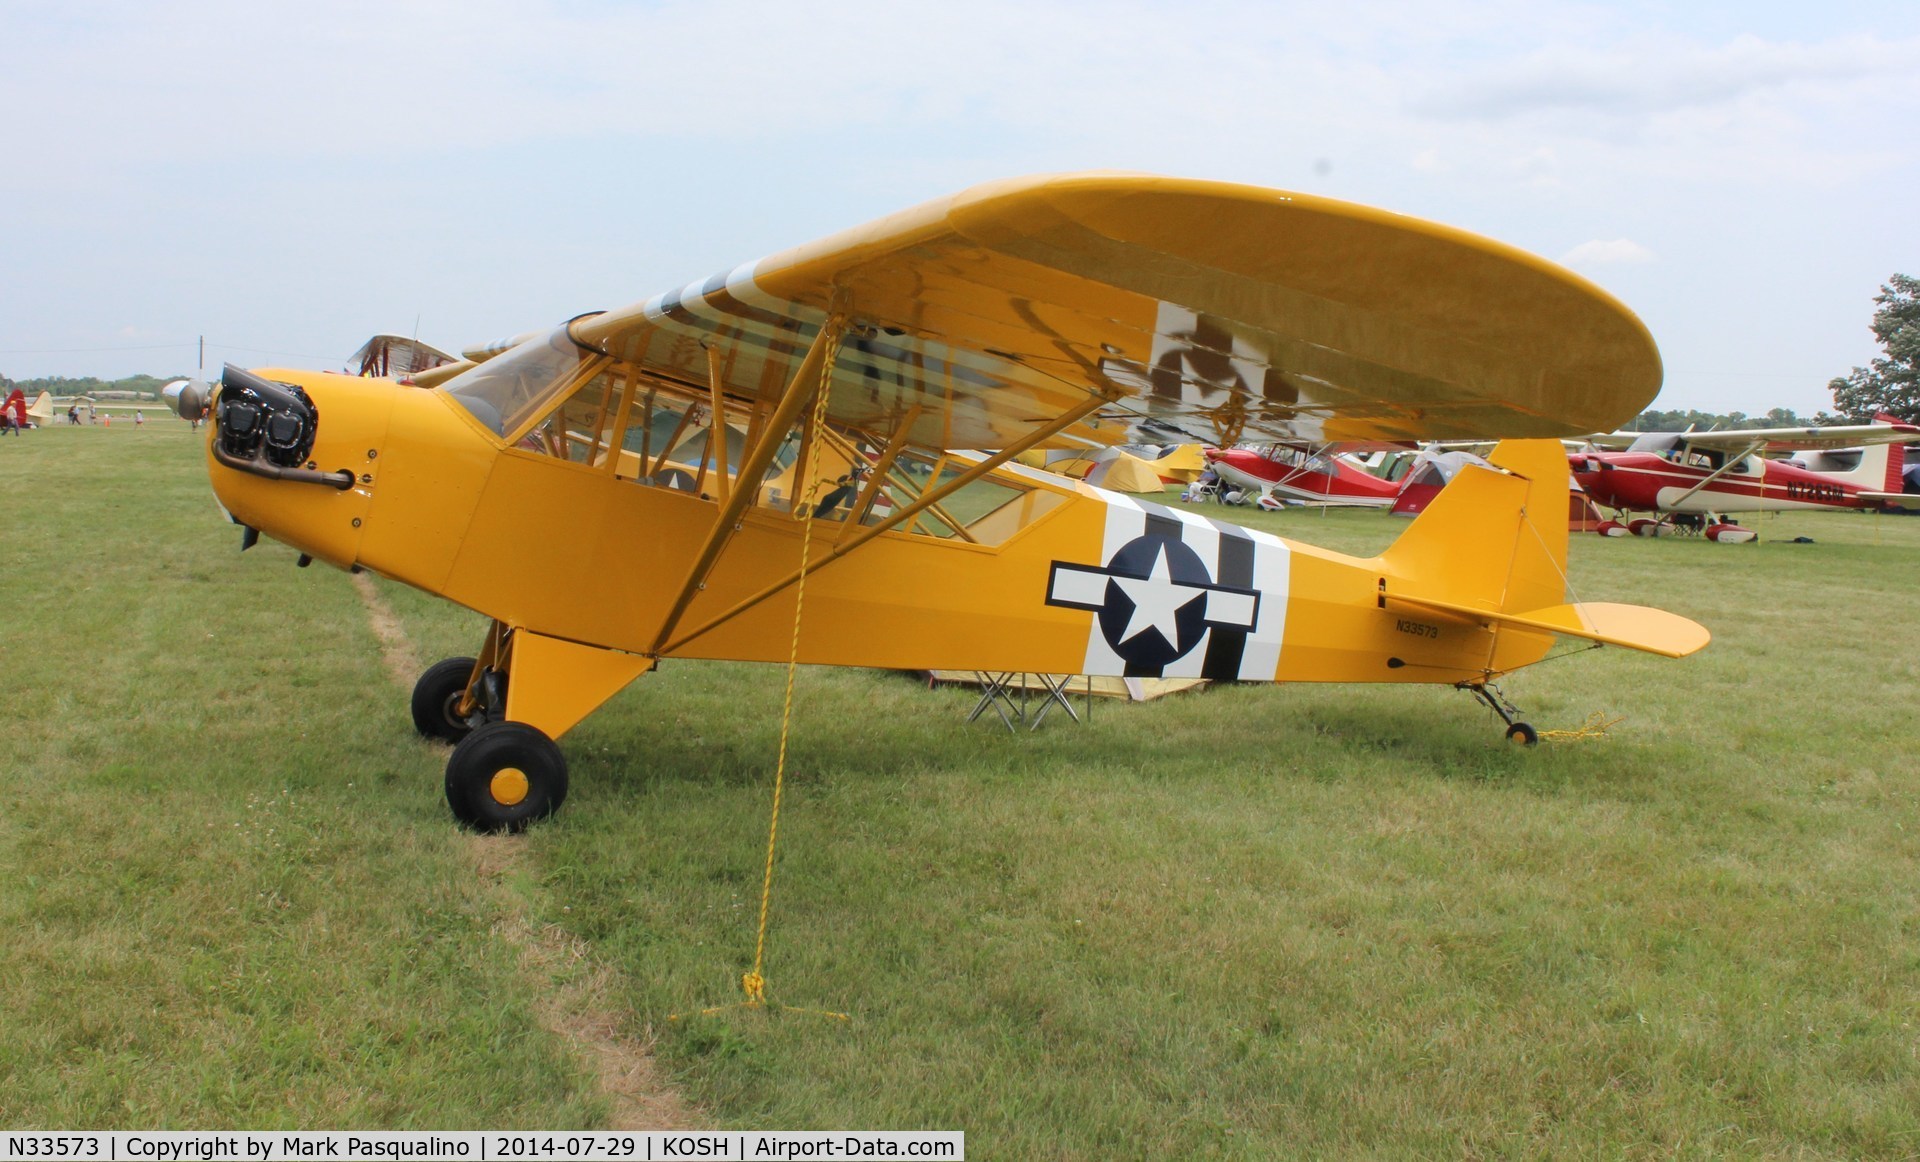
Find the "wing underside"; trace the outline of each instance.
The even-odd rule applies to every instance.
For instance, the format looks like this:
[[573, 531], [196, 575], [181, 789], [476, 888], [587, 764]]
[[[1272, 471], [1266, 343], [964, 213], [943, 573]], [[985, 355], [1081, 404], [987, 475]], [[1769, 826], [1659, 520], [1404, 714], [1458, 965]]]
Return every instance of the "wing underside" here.
[[1061, 438], [1101, 444], [1142, 437], [1226, 445], [1241, 440], [1381, 440], [1570, 435], [1609, 427], [1638, 412], [1659, 388], [1660, 366], [1651, 338], [1627, 309], [1576, 276], [1517, 250], [1447, 228], [1347, 204], [1257, 188], [1156, 178], [1084, 175], [1016, 180], [977, 188], [575, 324], [575, 337], [659, 376], [704, 386], [709, 378], [708, 346], [719, 348], [724, 391], [739, 398], [774, 401], [828, 319], [844, 321], [828, 414], [841, 425], [880, 432], [919, 406], [909, 443], [931, 448], [1006, 448], [1044, 423], [1102, 396], [1102, 409]]

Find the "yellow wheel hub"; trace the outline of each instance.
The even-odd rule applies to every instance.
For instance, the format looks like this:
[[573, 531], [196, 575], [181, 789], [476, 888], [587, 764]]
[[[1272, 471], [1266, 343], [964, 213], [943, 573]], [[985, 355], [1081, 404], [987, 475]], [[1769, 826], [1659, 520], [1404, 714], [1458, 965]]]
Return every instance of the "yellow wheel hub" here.
[[530, 792], [530, 783], [525, 773], [517, 768], [508, 767], [496, 772], [490, 780], [490, 793], [495, 800], [505, 806], [515, 806], [522, 802]]

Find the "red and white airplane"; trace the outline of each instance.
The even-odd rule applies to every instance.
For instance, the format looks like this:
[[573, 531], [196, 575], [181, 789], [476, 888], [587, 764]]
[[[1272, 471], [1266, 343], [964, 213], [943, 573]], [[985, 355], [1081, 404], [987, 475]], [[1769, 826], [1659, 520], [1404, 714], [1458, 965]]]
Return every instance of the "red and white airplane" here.
[[[1673, 528], [1659, 517], [1679, 513], [1715, 540], [1751, 540], [1754, 532], [1715, 518], [1725, 514], [1763, 511], [1920, 509], [1920, 493], [1906, 492], [1903, 478], [1904, 444], [1920, 440], [1920, 428], [1881, 415], [1873, 425], [1671, 433], [1618, 433], [1592, 440], [1590, 448], [1569, 454], [1573, 477], [1595, 503], [1622, 513], [1654, 513], [1653, 519], [1605, 523], [1599, 531], [1610, 534], [1658, 535]], [[1852, 466], [1825, 471], [1762, 456], [1761, 452], [1824, 451], [1829, 463], [1851, 458]], [[1834, 450], [1857, 450], [1857, 457]]]
[[[6, 397], [0, 405], [0, 427], [14, 431], [25, 429], [33, 426], [30, 417], [32, 413], [26, 404], [23, 391], [16, 387]], [[41, 401], [36, 400], [36, 406]]]
[[1399, 483], [1377, 477], [1329, 450], [1278, 443], [1257, 447], [1249, 446], [1203, 451], [1209, 466], [1225, 484], [1244, 492], [1264, 508], [1277, 508], [1287, 501], [1321, 504], [1390, 508], [1399, 493]]

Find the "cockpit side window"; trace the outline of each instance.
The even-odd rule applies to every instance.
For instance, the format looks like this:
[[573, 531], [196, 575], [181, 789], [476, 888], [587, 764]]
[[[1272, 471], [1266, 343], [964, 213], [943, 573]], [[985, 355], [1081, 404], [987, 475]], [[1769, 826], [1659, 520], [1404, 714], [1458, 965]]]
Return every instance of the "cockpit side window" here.
[[630, 378], [616, 369], [605, 369], [583, 381], [564, 395], [558, 405], [517, 439], [517, 447], [582, 464], [597, 466], [605, 464], [612, 446], [613, 426], [620, 411]]
[[[737, 400], [725, 400], [717, 416], [711, 393], [581, 349], [563, 329], [519, 346], [449, 381], [445, 389], [490, 428], [512, 441], [515, 452], [544, 455], [603, 472], [609, 479], [686, 492], [711, 501], [724, 489], [753, 488], [753, 507], [794, 517], [873, 525], [885, 523], [895, 511], [957, 481], [978, 462], [968, 454], [935, 456], [915, 450], [888, 452], [885, 438], [829, 426], [810, 439], [803, 423], [780, 435], [759, 480], [743, 481], [740, 472], [766, 413]], [[982, 546], [999, 545], [1065, 503], [1066, 493], [1034, 485], [1011, 470], [973, 480], [921, 509], [897, 531]]]
[[[642, 380], [619, 441], [616, 478], [713, 496], [717, 491], [717, 478], [723, 471], [732, 482], [746, 458], [746, 437], [754, 419], [746, 408], [725, 410], [716, 424], [710, 397], [666, 381]], [[799, 437], [795, 433], [777, 451], [766, 473], [771, 478], [792, 462]]]

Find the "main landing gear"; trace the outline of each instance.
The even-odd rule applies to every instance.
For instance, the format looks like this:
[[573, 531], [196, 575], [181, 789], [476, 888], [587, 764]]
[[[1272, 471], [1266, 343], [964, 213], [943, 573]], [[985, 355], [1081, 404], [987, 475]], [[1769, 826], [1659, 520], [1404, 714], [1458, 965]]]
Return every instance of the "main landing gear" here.
[[411, 712], [416, 729], [425, 737], [456, 743], [467, 736], [484, 717], [485, 710], [479, 698], [463, 715], [461, 711], [474, 675], [476, 659], [469, 657], [456, 657], [443, 660], [428, 668], [417, 681], [411, 696]]
[[481, 667], [473, 657], [455, 657], [430, 666], [415, 684], [410, 705], [416, 729], [424, 736], [455, 744], [445, 773], [445, 794], [453, 814], [466, 826], [480, 832], [522, 831], [531, 821], [551, 815], [565, 801], [568, 788], [567, 764], [556, 743], [539, 729], [523, 723], [505, 721], [507, 674], [499, 668]]
[[556, 743], [535, 727], [515, 722], [490, 722], [478, 727], [456, 745], [445, 772], [446, 799], [455, 816], [466, 826], [482, 832], [521, 831], [532, 821], [551, 815], [563, 804], [569, 787], [566, 760]]
[[1461, 683], [1458, 688], [1466, 689], [1487, 705], [1507, 723], [1505, 736], [1508, 741], [1527, 746], [1537, 745], [1539, 734], [1532, 725], [1519, 719], [1520, 710], [1504, 697], [1497, 688], [1487, 683]]

